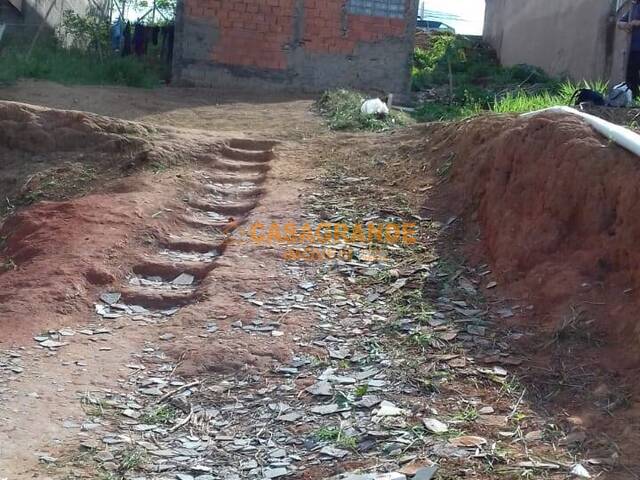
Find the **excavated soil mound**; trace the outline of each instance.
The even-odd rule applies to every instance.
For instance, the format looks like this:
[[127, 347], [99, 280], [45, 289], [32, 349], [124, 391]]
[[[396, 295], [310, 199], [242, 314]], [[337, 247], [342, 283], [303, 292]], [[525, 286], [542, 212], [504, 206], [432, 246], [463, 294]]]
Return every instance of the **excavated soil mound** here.
[[[355, 167], [358, 174], [393, 186], [398, 185], [426, 200], [424, 216], [445, 211], [444, 222], [455, 216], [463, 219], [465, 252], [480, 263], [490, 263], [490, 279], [498, 282], [500, 291], [521, 306], [534, 305], [523, 320], [518, 314], [513, 321], [525, 320], [529, 326], [541, 329], [536, 341], [543, 345], [568, 322], [581, 321], [574, 329], [587, 331], [606, 350], [586, 348], [584, 352], [615, 368], [623, 366], [636, 367], [640, 361], [640, 324], [636, 313], [640, 306], [640, 215], [640, 159], [600, 135], [578, 118], [566, 115], [549, 114], [526, 119], [512, 116], [484, 116], [457, 123], [436, 123], [417, 126], [360, 142], [369, 161]], [[353, 140], [346, 137], [344, 143], [348, 151]]]
[[90, 310], [97, 293], [116, 281], [153, 241], [154, 232], [174, 231], [178, 222], [170, 213], [184, 206], [183, 193], [199, 170], [211, 167], [225, 146], [224, 140], [203, 132], [155, 127], [82, 112], [49, 109], [18, 103], [0, 102], [0, 192], [3, 204], [0, 211], [0, 343], [28, 337], [46, 321], [59, 324], [72, 323]]
[[449, 177], [442, 195], [448, 208], [477, 222], [481, 243], [473, 242], [471, 248], [488, 255], [493, 272], [499, 282], [518, 297], [533, 302], [540, 313], [546, 313], [553, 328], [565, 321], [568, 307], [598, 309], [592, 316], [593, 327], [618, 340], [617, 359], [621, 356], [635, 364], [640, 358], [640, 349], [635, 348], [640, 340], [640, 324], [636, 314], [640, 301], [640, 252], [637, 245], [640, 235], [640, 159], [599, 135], [580, 119], [563, 115], [545, 115], [527, 119], [498, 117], [483, 118], [449, 126], [433, 127], [430, 142], [422, 146], [436, 152], [447, 151], [446, 155], [439, 158], [438, 172]]
[[60, 200], [84, 194], [112, 179], [130, 174], [140, 168], [149, 167], [157, 170], [192, 157], [192, 153], [204, 152], [211, 148], [203, 145], [202, 139], [190, 138], [193, 148], [191, 152], [184, 147], [185, 132], [106, 117], [85, 112], [50, 109], [31, 105], [11, 102], [0, 102], [0, 192], [4, 201], [0, 211], [0, 215], [13, 207], [31, 203], [36, 200]]

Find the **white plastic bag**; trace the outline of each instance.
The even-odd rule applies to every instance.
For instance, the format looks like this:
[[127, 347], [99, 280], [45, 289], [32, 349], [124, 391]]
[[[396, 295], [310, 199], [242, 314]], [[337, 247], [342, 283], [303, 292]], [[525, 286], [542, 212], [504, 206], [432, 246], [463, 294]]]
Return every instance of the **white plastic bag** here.
[[389, 114], [389, 108], [381, 99], [377, 98], [375, 99], [370, 99], [363, 102], [361, 109], [361, 113], [366, 114], [364, 115], [383, 117]]

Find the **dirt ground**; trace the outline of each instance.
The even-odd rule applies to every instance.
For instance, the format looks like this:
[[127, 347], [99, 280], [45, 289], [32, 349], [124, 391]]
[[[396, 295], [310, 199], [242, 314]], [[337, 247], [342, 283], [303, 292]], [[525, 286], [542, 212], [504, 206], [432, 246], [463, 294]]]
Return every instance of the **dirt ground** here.
[[[456, 124], [420, 126], [381, 134], [337, 134], [328, 132], [312, 108], [313, 100], [190, 89], [73, 88], [42, 82], [27, 82], [0, 90], [0, 99], [62, 110], [6, 104], [0, 145], [5, 167], [0, 185], [9, 205], [1, 232], [3, 269], [0, 280], [0, 478], [325, 478], [353, 470], [413, 473], [438, 465], [437, 478], [565, 478], [570, 477], [637, 478], [638, 421], [635, 341], [636, 282], [633, 225], [637, 170], [633, 157], [601, 140], [579, 122], [545, 118], [524, 122], [511, 118], [489, 118]], [[371, 246], [355, 241], [342, 246], [357, 256], [349, 261], [286, 260], [287, 245], [252, 238], [251, 227], [326, 222], [373, 222], [417, 224], [418, 247], [371, 252]], [[21, 122], [33, 126], [28, 137], [21, 133]], [[536, 177], [528, 167], [538, 162], [541, 173]], [[47, 178], [62, 179], [46, 190]], [[592, 215], [578, 216], [583, 205]]]

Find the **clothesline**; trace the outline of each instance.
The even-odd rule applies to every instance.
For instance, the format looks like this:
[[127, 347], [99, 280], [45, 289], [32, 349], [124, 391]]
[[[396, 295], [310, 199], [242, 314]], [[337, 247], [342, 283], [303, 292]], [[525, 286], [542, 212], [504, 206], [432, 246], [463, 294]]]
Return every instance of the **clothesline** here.
[[172, 54], [174, 39], [174, 25], [170, 24], [163, 26], [148, 26], [138, 22], [133, 23], [133, 33], [131, 22], [124, 23], [120, 17], [113, 26], [112, 24], [111, 33], [112, 49], [115, 51], [120, 51], [122, 56], [128, 56], [134, 54], [137, 56], [143, 56], [147, 54], [149, 44], [158, 45], [161, 36], [161, 40], [160, 57], [170, 63], [172, 58]]

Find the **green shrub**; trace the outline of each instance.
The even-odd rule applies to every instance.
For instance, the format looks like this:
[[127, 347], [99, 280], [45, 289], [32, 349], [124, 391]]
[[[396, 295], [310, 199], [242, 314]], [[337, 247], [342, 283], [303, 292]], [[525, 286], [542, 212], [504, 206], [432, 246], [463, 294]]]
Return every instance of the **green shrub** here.
[[70, 85], [76, 84], [99, 85], [122, 85], [136, 87], [151, 88], [159, 85], [166, 76], [166, 67], [149, 59], [140, 59], [133, 57], [123, 57], [111, 54], [110, 50], [103, 53], [101, 59], [96, 53], [76, 48], [64, 48], [52, 39], [46, 39], [36, 45], [30, 55], [25, 46], [16, 44], [5, 46], [0, 52], [0, 83], [13, 83], [22, 78], [30, 78], [48, 80]]
[[341, 89], [325, 92], [316, 105], [319, 111], [327, 120], [329, 128], [333, 130], [347, 130], [356, 131], [360, 130], [379, 131], [386, 130], [398, 126], [404, 125], [410, 120], [406, 115], [392, 111], [385, 118], [381, 119], [361, 113], [361, 107], [366, 97], [357, 92], [348, 90]]
[[481, 112], [483, 110], [477, 105], [468, 105], [446, 104], [435, 102], [431, 102], [427, 103], [423, 103], [415, 112], [415, 116], [418, 121], [425, 122], [454, 120], [472, 116]]
[[566, 81], [535, 93], [527, 92], [523, 90], [509, 92], [500, 98], [496, 98], [490, 107], [490, 110], [496, 113], [523, 113], [561, 105], [569, 105], [572, 99], [574, 92], [582, 88], [586, 88], [597, 91], [603, 95], [606, 95], [608, 88], [608, 83], [603, 81], [589, 82], [585, 81], [577, 83]]
[[480, 42], [472, 41], [466, 37], [449, 34], [438, 34], [431, 36], [428, 49], [417, 48], [414, 53], [412, 76], [412, 88], [417, 91], [432, 89], [438, 99], [428, 101], [418, 107], [415, 116], [418, 121], [452, 120], [466, 117], [484, 111], [490, 111], [498, 113], [520, 113], [557, 105], [568, 105], [574, 92], [580, 88], [589, 88], [605, 94], [609, 86], [604, 82], [584, 82], [576, 83], [552, 78], [538, 67], [522, 64], [509, 67], [501, 67], [494, 51]]

